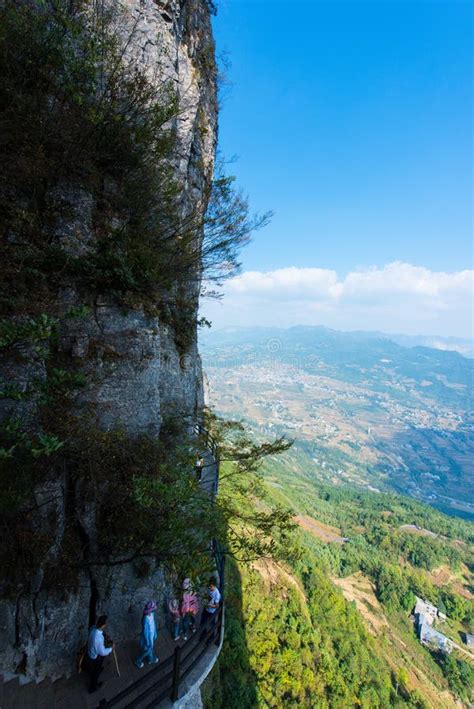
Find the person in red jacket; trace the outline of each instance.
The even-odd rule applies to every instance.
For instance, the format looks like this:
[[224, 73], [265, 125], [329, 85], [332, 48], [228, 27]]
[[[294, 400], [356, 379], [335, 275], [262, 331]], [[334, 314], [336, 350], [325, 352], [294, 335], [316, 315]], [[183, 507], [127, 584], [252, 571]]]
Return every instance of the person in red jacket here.
[[189, 630], [194, 633], [196, 630], [196, 617], [199, 611], [199, 603], [197, 595], [193, 592], [190, 579], [186, 578], [183, 583], [183, 596], [181, 604], [181, 614], [183, 626], [184, 640], [187, 640]]

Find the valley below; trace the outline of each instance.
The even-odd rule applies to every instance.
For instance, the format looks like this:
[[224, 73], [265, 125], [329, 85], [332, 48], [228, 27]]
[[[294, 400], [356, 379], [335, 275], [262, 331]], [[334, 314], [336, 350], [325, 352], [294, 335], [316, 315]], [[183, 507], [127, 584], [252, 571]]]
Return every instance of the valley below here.
[[244, 420], [258, 436], [284, 435], [295, 440], [293, 450], [294, 464], [322, 479], [336, 484], [345, 482], [363, 486], [372, 490], [392, 490], [408, 495], [448, 513], [474, 519], [473, 479], [474, 423], [471, 394], [472, 390], [473, 362], [456, 353], [419, 347], [405, 348], [389, 340], [349, 333], [339, 333], [321, 328], [295, 328], [291, 330], [248, 330], [208, 335], [203, 344], [204, 365], [207, 373], [209, 403], [219, 415]]
[[[423, 709], [472, 706], [474, 654], [466, 645], [474, 627], [472, 453], [474, 440], [471, 402], [473, 362], [456, 353], [407, 346], [361, 333], [340, 333], [319, 328], [293, 328], [289, 330], [239, 330], [207, 334], [201, 347], [207, 379], [208, 406], [224, 419], [240, 421], [260, 443], [283, 436], [293, 440], [292, 448], [268, 458], [260, 468], [265, 502], [248, 495], [242, 502], [250, 519], [264, 507], [289, 510], [295, 529], [285, 546], [276, 550], [276, 558], [236, 564], [232, 569], [232, 585], [227, 604], [228, 627], [223, 653], [209, 689], [207, 706], [223, 697], [233, 706], [404, 707]], [[420, 625], [413, 611], [419, 598], [440, 610], [433, 628], [452, 649], [450, 653], [420, 641]], [[239, 668], [230, 684], [226, 672]], [[229, 495], [226, 479], [221, 492]]]

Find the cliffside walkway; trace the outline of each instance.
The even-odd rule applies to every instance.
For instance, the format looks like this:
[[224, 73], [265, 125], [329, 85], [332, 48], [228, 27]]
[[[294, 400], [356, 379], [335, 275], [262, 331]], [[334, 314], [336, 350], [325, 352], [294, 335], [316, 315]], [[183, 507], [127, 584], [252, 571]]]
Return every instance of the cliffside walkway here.
[[[116, 652], [120, 673], [118, 677], [113, 654], [106, 658], [100, 680], [104, 683], [95, 694], [88, 694], [88, 678], [86, 674], [74, 672], [71, 677], [59, 679], [53, 682], [49, 678], [37, 684], [31, 683], [20, 685], [18, 677], [6, 682], [0, 677], [0, 709], [95, 709], [109, 707], [120, 709], [150, 709], [159, 705], [170, 705], [186, 692], [186, 685], [200, 664], [208, 657], [215, 657], [222, 638], [223, 624], [223, 607], [222, 602], [213, 625], [200, 630], [200, 613], [197, 622], [198, 630], [186, 640], [173, 641], [170, 629], [160, 620], [158, 627], [158, 639], [155, 645], [155, 651], [160, 660], [158, 664], [139, 669], [134, 666], [134, 659], [139, 653], [138, 631], [136, 640], [116, 643]], [[193, 431], [206, 445], [202, 453], [205, 463], [200, 484], [202, 489], [214, 495], [217, 491], [219, 468], [218, 450], [209, 434], [198, 425]], [[214, 543], [214, 552], [221, 590], [224, 582], [224, 556]]]

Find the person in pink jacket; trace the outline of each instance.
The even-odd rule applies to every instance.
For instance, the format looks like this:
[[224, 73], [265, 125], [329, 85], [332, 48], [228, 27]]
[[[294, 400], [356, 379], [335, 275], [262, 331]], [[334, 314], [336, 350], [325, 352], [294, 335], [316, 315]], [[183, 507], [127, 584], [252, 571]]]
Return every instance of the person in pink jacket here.
[[174, 597], [168, 601], [168, 607], [172, 628], [172, 634], [175, 641], [179, 640], [181, 632], [181, 612], [178, 601]]
[[196, 617], [199, 611], [199, 603], [197, 595], [193, 591], [189, 577], [183, 581], [183, 594], [181, 606], [181, 613], [184, 635], [184, 640], [187, 640], [188, 631], [190, 630], [194, 633], [196, 630]]

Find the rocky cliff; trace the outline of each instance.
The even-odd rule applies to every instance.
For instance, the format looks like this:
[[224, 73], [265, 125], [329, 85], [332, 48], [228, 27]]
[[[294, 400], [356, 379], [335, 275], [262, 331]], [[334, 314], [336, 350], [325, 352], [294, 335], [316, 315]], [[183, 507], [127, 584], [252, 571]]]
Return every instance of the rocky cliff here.
[[[125, 312], [103, 293], [95, 300], [93, 315], [79, 325], [62, 323], [61, 349], [72, 357], [80, 359], [94, 371], [94, 383], [84, 391], [81, 400], [92, 403], [105, 428], [121, 423], [128, 431], [158, 433], [163, 417], [177, 413], [192, 420], [203, 401], [201, 364], [198, 353], [195, 325], [185, 352], [178, 352], [173, 327], [145, 314], [142, 308]], [[152, 81], [171, 81], [176, 89], [179, 102], [175, 118], [177, 138], [173, 156], [174, 177], [179, 181], [181, 208], [184, 212], [204, 208], [214, 165], [217, 125], [215, 75], [202, 70], [202, 56], [214, 52], [207, 2], [203, 0], [173, 0], [169, 2], [152, 0], [128, 0], [116, 22], [129, 54], [148, 72]], [[69, 205], [70, 217], [56, 225], [56, 235], [69, 249], [76, 250], [94, 242], [93, 223], [94, 203], [80, 186], [63, 191], [61, 199]], [[196, 321], [200, 283], [185, 286], [187, 294]], [[77, 294], [68, 288], [60, 295], [65, 311], [78, 304]]]
[[[54, 347], [55, 359], [84, 378], [71, 406], [75, 413], [88, 413], [99, 431], [122, 430], [126, 435], [149, 434], [159, 436], [163, 421], [175, 418], [192, 425], [203, 402], [202, 371], [197, 349], [196, 320], [201, 276], [197, 263], [195, 278], [168, 286], [166, 311], [120, 301], [104, 289], [77, 287], [74, 279], [59, 279], [55, 295], [57, 323], [55, 339], [43, 341], [40, 349], [24, 343], [3, 352], [0, 364], [1, 379], [23, 392], [48, 369], [48, 348]], [[175, 138], [172, 153], [168, 160], [182, 214], [203, 212], [207, 203], [214, 164], [217, 124], [216, 92], [209, 4], [204, 0], [127, 0], [115, 15], [116, 31], [126, 56], [138, 63], [153, 83], [174, 85], [177, 109], [170, 120]], [[70, 673], [90, 620], [97, 612], [109, 613], [111, 634], [117, 640], [136, 636], [143, 601], [158, 594], [166, 582], [161, 569], [149, 567], [139, 577], [136, 566], [131, 564], [80, 570], [72, 584], [46, 585], [41, 565], [27, 584], [0, 601], [0, 669], [7, 675], [21, 672], [27, 680]], [[65, 253], [75, 257], [94, 250], [103, 221], [97, 220], [102, 206], [94, 193], [76, 175], [54, 186], [54, 203], [62, 208], [47, 214], [48, 238]], [[97, 547], [97, 523], [95, 506], [89, 493], [81, 494], [81, 484], [77, 482], [71, 499], [67, 468], [43, 479], [35, 488], [36, 526], [41, 533], [47, 526], [50, 536], [49, 559], [58, 555], [65, 541], [67, 507], [72, 504], [77, 528], [89, 547]], [[0, 401], [0, 416], [4, 419], [16, 415], [35, 426], [38, 399], [18, 396]], [[181, 345], [176, 323], [169, 312], [185, 294], [187, 311], [185, 347]], [[10, 248], [23, 248], [23, 241], [11, 227], [5, 231], [4, 242]], [[85, 303], [89, 306], [79, 319], [65, 316]], [[46, 213], [52, 200], [50, 192], [46, 199]], [[28, 317], [28, 307], [23, 307], [22, 318]], [[199, 231], [192, 237], [199, 242]]]

